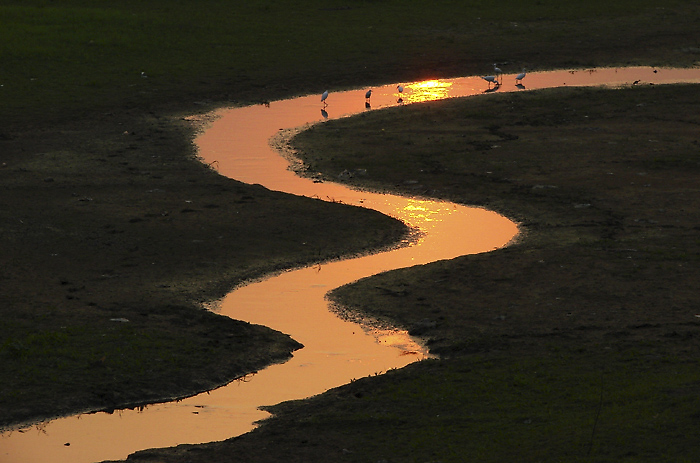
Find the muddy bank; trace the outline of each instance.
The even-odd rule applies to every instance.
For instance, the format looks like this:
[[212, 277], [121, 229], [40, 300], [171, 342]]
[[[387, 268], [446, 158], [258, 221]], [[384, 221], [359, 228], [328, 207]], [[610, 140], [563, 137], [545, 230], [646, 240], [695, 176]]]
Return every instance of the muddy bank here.
[[[695, 323], [692, 285], [699, 248], [693, 238], [698, 226], [698, 199], [694, 189], [699, 166], [696, 106], [698, 99], [697, 85], [665, 86], [644, 85], [614, 90], [584, 89], [558, 89], [526, 94], [498, 95], [461, 102], [430, 103], [418, 108], [370, 116], [337, 126], [350, 133], [363, 135], [342, 141], [346, 151], [340, 150], [338, 128], [329, 123], [298, 136], [297, 142], [315, 168], [331, 176], [360, 164], [367, 167], [367, 176], [355, 181], [372, 183], [372, 177], [408, 194], [416, 192], [496, 209], [522, 222], [526, 236], [516, 245], [487, 255], [467, 257], [414, 270], [398, 270], [337, 291], [334, 296], [351, 305], [396, 319], [424, 334], [431, 334], [431, 326], [419, 328], [421, 320], [429, 319], [442, 328], [433, 348], [445, 354], [479, 340], [512, 335], [555, 333], [584, 328], [656, 323]], [[331, 162], [321, 155], [326, 150], [336, 153]], [[398, 161], [387, 166], [381, 162], [385, 155]], [[517, 255], [518, 265], [509, 264]], [[417, 133], [408, 127], [421, 126]]]
[[3, 364], [0, 424], [6, 424], [82, 410], [107, 409], [161, 400], [209, 389], [284, 358], [301, 346], [286, 335], [261, 327], [238, 322], [204, 311], [198, 304], [221, 296], [237, 283], [267, 272], [330, 258], [363, 248], [367, 240], [380, 246], [397, 239], [405, 230], [402, 224], [377, 213], [286, 195], [226, 179], [197, 161], [190, 141], [196, 126], [180, 119], [120, 119], [113, 115], [81, 127], [61, 126], [37, 132], [16, 132], [3, 142], [2, 187], [2, 277], [4, 282], [0, 355]]
[[[425, 461], [462, 461], [465, 455], [480, 455], [480, 461], [540, 461], [551, 457], [614, 462], [632, 455], [644, 461], [687, 458], [699, 449], [682, 430], [696, 422], [699, 342], [697, 308], [692, 287], [698, 276], [697, 220], [700, 215], [700, 200], [694, 187], [700, 165], [697, 144], [697, 85], [632, 87], [620, 90], [568, 89], [436, 103], [329, 123], [298, 136], [296, 144], [321, 171], [332, 177], [357, 162], [359, 152], [373, 186], [383, 182], [409, 194], [418, 184], [424, 192], [510, 211], [521, 219], [527, 234], [519, 243], [499, 251], [385, 273], [336, 290], [331, 297], [359, 311], [396, 321], [429, 340], [429, 345], [445, 359], [421, 362], [379, 377], [365, 378], [312, 399], [270, 407], [276, 417], [252, 433], [219, 443], [139, 452], [130, 457], [133, 461], [225, 461], [233, 454], [249, 461], [278, 461], [282, 453], [291, 461]], [[422, 121], [419, 134], [409, 128], [414, 120]], [[333, 159], [319, 154], [332, 149]], [[394, 159], [388, 168], [383, 156]]]

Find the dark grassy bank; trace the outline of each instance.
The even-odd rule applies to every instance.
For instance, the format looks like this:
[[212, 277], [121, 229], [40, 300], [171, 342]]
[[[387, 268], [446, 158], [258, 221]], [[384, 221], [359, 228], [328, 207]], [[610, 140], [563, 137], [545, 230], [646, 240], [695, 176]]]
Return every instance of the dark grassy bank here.
[[280, 452], [295, 456], [289, 461], [464, 461], [466, 457], [480, 461], [691, 461], [700, 449], [686, 431], [697, 425], [700, 341], [694, 282], [698, 279], [700, 197], [695, 186], [700, 168], [697, 105], [700, 101], [698, 85], [632, 87], [617, 90], [569, 89], [484, 96], [395, 108], [322, 124], [297, 136], [293, 142], [312, 166], [332, 178], [347, 168], [365, 168], [364, 186], [385, 186], [411, 195], [417, 183], [422, 193], [500, 209], [522, 221], [525, 233], [520, 242], [500, 251], [389, 272], [334, 290], [331, 298], [355, 310], [396, 322], [427, 338], [432, 351], [442, 353], [444, 360], [422, 362], [380, 377], [365, 378], [313, 399], [271, 407], [277, 417], [249, 435], [212, 445], [135, 454], [144, 461], [223, 461], [232, 454], [249, 461], [275, 462]]
[[[682, 431], [696, 422], [699, 405], [694, 395], [698, 383], [697, 364], [699, 350], [697, 302], [692, 282], [698, 279], [700, 198], [695, 187], [700, 169], [699, 122], [695, 109], [700, 100], [698, 85], [611, 89], [568, 89], [426, 105], [337, 123], [342, 132], [365, 135], [323, 150], [323, 140], [338, 139], [337, 127], [326, 124], [297, 137], [306, 152], [334, 152], [334, 162], [320, 167], [331, 175], [356, 162], [360, 151], [367, 173], [399, 189], [409, 177], [437, 196], [504, 209], [523, 221], [525, 236], [522, 242], [503, 251], [387, 273], [335, 291], [333, 298], [356, 309], [397, 321], [430, 338], [433, 349], [452, 359], [439, 366], [428, 363], [386, 381], [379, 394], [395, 407], [369, 406], [376, 421], [387, 420], [402, 432], [386, 431], [392, 450], [377, 446], [373, 451], [395, 461], [411, 461], [416, 453], [443, 461], [459, 461], [472, 454], [480, 461], [691, 461], [699, 446]], [[432, 439], [421, 438], [425, 421], [411, 422], [409, 416], [431, 416]], [[321, 428], [331, 422], [332, 412], [322, 411], [310, 421]], [[367, 413], [362, 400], [354, 400], [351, 417]], [[380, 153], [395, 160], [387, 169]], [[420, 136], [403, 128], [421, 126]], [[396, 397], [413, 398], [410, 406]], [[450, 441], [445, 448], [430, 442]], [[353, 447], [366, 449], [365, 439]]]
[[0, 169], [2, 237], [0, 327], [0, 423], [89, 409], [110, 408], [163, 399], [209, 389], [273, 362], [285, 360], [300, 344], [266, 328], [236, 322], [200, 309], [198, 304], [224, 295], [235, 284], [263, 273], [327, 259], [371, 245], [382, 246], [402, 235], [403, 225], [377, 213], [285, 195], [223, 178], [196, 161], [181, 121], [129, 121], [117, 128], [105, 122], [92, 124], [82, 135], [96, 138], [67, 141], [55, 130], [68, 130], [65, 126], [38, 134], [30, 153], [18, 139], [2, 141], [4, 167]]
[[493, 62], [510, 62], [533, 69], [544, 67], [581, 67], [604, 64], [690, 65], [699, 59], [696, 26], [699, 14], [697, 5], [689, 1], [592, 1], [563, 4], [557, 1], [445, 2], [429, 4], [413, 1], [291, 2], [287, 1], [231, 2], [226, 0], [119, 2], [70, 0], [59, 3], [37, 0], [5, 3], [0, 11], [0, 80], [3, 105], [0, 114], [3, 132], [18, 123], [24, 129], [35, 123], [93, 118], [101, 112], [147, 111], [165, 107], [191, 110], [197, 103], [258, 102], [285, 95], [396, 80], [490, 72]]
[[[0, 393], [1, 424], [94, 407], [115, 407], [203, 389], [287, 355], [296, 345], [284, 336], [225, 320], [198, 310], [195, 304], [218, 296], [241, 278], [386, 242], [402, 232], [397, 223], [368, 213], [281, 195], [223, 179], [196, 163], [189, 141], [193, 131], [179, 117], [223, 104], [262, 101], [288, 95], [393, 80], [488, 72], [497, 61], [537, 68], [615, 64], [690, 65], [698, 60], [698, 6], [693, 2], [586, 2], [585, 6], [553, 2], [445, 3], [427, 6], [420, 2], [256, 2], [244, 5], [221, 1], [189, 2], [69, 2], [26, 1], [5, 3], [0, 9], [0, 80], [1, 274]], [[291, 215], [319, 218], [320, 222], [292, 223]], [[347, 227], [334, 226], [332, 235], [323, 223], [348, 223]], [[261, 345], [274, 346], [270, 354], [260, 353]], [[299, 236], [289, 236], [289, 228], [299, 229]], [[302, 238], [313, 246], [298, 248]]]

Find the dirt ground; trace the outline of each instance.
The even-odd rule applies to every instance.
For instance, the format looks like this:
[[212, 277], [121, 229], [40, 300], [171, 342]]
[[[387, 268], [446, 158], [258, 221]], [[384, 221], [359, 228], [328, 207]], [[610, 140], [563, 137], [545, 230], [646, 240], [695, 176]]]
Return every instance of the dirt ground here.
[[377, 247], [395, 241], [405, 230], [403, 224], [378, 213], [286, 195], [224, 178], [197, 161], [191, 139], [200, 125], [178, 117], [141, 119], [117, 114], [102, 116], [77, 127], [70, 122], [44, 130], [8, 131], [2, 143], [0, 214], [2, 240], [0, 257], [1, 295], [0, 359], [2, 363], [0, 395], [0, 426], [73, 412], [139, 405], [205, 391], [287, 357], [301, 346], [287, 336], [270, 329], [228, 319], [202, 309], [200, 303], [218, 299], [240, 282], [276, 270], [319, 261], [364, 248], [366, 238]]

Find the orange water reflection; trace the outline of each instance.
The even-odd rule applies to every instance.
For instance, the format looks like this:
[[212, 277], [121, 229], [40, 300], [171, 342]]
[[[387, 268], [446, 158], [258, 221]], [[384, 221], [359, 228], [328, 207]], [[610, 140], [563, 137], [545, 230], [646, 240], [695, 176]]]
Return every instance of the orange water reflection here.
[[418, 223], [422, 223], [426, 224], [439, 218], [439, 211], [432, 209], [427, 201], [413, 200], [409, 200], [407, 205], [403, 208], [403, 212], [401, 215], [406, 223], [411, 226], [415, 227]]
[[[324, 121], [326, 117], [336, 117], [365, 111], [364, 89], [330, 94], [324, 116], [318, 94], [259, 106], [216, 111], [217, 120], [196, 140], [204, 163], [216, 165], [222, 174], [249, 183], [259, 183], [267, 188], [372, 208], [401, 219], [421, 231], [418, 243], [391, 252], [330, 263], [282, 273], [261, 282], [240, 287], [216, 304], [216, 310], [231, 317], [272, 327], [286, 333], [305, 345], [289, 362], [266, 369], [241, 381], [183, 401], [151, 406], [142, 411], [125, 410], [111, 415], [102, 413], [55, 420], [38, 427], [3, 433], [0, 437], [0, 461], [7, 463], [69, 462], [75, 463], [124, 458], [137, 449], [222, 440], [251, 430], [255, 421], [268, 416], [257, 407], [316, 394], [358, 378], [396, 368], [425, 357], [426, 351], [403, 331], [364, 328], [336, 317], [329, 310], [324, 295], [333, 288], [381, 271], [491, 250], [506, 245], [518, 231], [514, 223], [494, 212], [450, 203], [355, 191], [333, 183], [316, 183], [298, 176], [288, 169], [288, 162], [270, 147], [270, 139], [279, 139], [280, 128], [291, 128]], [[700, 69], [680, 70], [634, 68], [528, 74], [521, 87], [515, 86], [514, 73], [504, 75], [498, 92], [568, 85], [630, 85], [638, 79], [642, 84], [700, 80]], [[479, 76], [457, 79], [434, 80], [404, 85], [403, 101], [413, 102], [479, 94], [487, 90], [486, 84]], [[372, 108], [395, 106], [398, 94], [396, 84], [373, 88]]]
[[442, 99], [447, 98], [453, 83], [446, 80], [429, 80], [421, 82], [412, 83], [405, 86], [404, 95], [404, 102], [412, 103]]

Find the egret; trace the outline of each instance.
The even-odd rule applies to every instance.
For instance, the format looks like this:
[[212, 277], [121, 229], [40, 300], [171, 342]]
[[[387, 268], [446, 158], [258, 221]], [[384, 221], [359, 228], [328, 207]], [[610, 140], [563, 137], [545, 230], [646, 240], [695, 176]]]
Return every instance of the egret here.
[[524, 68], [523, 69], [521, 73], [517, 75], [515, 79], [516, 83], [521, 83], [522, 79], [526, 76], [526, 72]]
[[372, 91], [370, 88], [365, 94], [365, 99], [368, 100], [370, 99], [372, 92]]
[[482, 76], [482, 79], [487, 80], [485, 81], [489, 82], [489, 89], [492, 82], [493, 83], [496, 85], [498, 85], [498, 81], [497, 81], [496, 77], [491, 75], [492, 76]]
[[497, 68], [497, 63], [494, 63], [494, 72], [497, 78], [503, 74], [501, 69], [498, 66]]
[[321, 101], [325, 104], [327, 104], [326, 101], [327, 98], [329, 93], [327, 89], [326, 91], [324, 91], [321, 97]]

